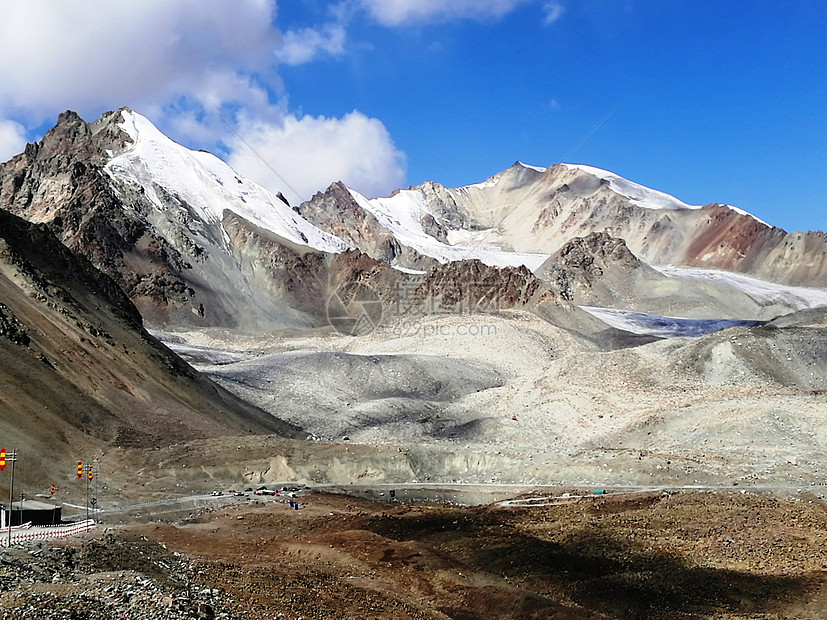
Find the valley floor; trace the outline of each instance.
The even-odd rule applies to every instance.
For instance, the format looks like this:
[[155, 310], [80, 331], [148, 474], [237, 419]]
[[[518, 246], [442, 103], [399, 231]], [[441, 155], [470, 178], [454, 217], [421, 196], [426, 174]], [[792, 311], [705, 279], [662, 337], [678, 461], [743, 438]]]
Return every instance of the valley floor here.
[[[823, 482], [826, 456], [827, 332], [822, 319], [781, 329], [737, 327], [699, 338], [674, 338], [608, 351], [525, 312], [510, 311], [492, 315], [427, 316], [412, 323], [391, 325], [358, 338], [326, 333], [244, 336], [215, 330], [161, 335], [195, 366], [238, 396], [305, 430], [327, 448], [301, 448], [284, 455], [283, 479], [340, 482], [370, 480], [592, 485], [771, 484], [804, 487]], [[216, 460], [208, 450], [198, 464], [209, 469]], [[260, 476], [254, 461], [243, 473], [248, 480]]]
[[113, 526], [91, 538], [4, 552], [0, 569], [0, 614], [5, 618], [100, 618], [104, 617], [167, 618], [454, 618], [458, 619], [509, 618], [827, 618], [827, 562], [825, 555], [827, 505], [807, 494], [792, 499], [730, 492], [682, 492], [592, 497], [554, 506], [514, 509], [492, 505], [469, 508], [435, 504], [378, 503], [346, 496], [315, 493], [300, 497], [299, 511], [280, 501], [254, 500], [197, 514], [180, 521]]

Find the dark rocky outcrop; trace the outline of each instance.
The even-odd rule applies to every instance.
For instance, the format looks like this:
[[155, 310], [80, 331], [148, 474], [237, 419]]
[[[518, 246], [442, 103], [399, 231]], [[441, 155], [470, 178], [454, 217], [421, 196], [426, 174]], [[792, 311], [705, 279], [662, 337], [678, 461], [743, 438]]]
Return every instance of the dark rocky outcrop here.
[[[400, 264], [409, 268], [426, 269], [438, 263], [435, 259], [424, 256], [412, 248], [402, 244], [389, 230], [382, 226], [374, 215], [360, 206], [343, 183], [335, 182], [324, 191], [315, 195], [308, 201], [295, 208], [296, 212], [317, 227], [338, 237], [349, 245], [374, 258], [392, 264]], [[429, 233], [439, 234], [437, 223], [427, 221], [423, 223]]]
[[507, 267], [503, 268], [489, 266], [478, 260], [465, 260], [435, 267], [422, 277], [412, 294], [418, 307], [445, 312], [473, 313], [478, 312], [492, 312], [504, 309], [521, 308], [553, 298], [554, 294], [545, 284], [525, 267]]
[[633, 270], [639, 269], [644, 265], [628, 248], [623, 240], [613, 237], [605, 232], [597, 232], [584, 237], [576, 237], [570, 241], [548, 259], [536, 272], [538, 277], [549, 282], [559, 293], [564, 300], [575, 301], [578, 289], [590, 289], [609, 272], [627, 275]]
[[141, 306], [152, 305], [163, 307], [190, 302], [193, 292], [180, 273], [188, 267], [180, 252], [149, 226], [141, 214], [146, 211], [143, 196], [130, 194], [127, 188], [117, 187], [103, 169], [112, 154], [122, 149], [130, 138], [117, 125], [121, 112], [106, 112], [97, 123], [88, 124], [73, 111], [61, 113], [56, 124], [39, 143], [28, 144], [24, 152], [0, 166], [0, 207], [33, 222], [43, 223], [68, 247], [88, 257], [95, 266], [115, 280], [126, 294]]

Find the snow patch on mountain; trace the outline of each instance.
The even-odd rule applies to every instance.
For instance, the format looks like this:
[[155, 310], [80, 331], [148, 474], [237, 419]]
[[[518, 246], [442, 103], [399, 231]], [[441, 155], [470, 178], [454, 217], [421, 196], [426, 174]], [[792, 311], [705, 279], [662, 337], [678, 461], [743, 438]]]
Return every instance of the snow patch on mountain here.
[[776, 303], [786, 305], [796, 310], [804, 310], [820, 306], [827, 305], [827, 289], [783, 285], [728, 271], [670, 266], [655, 266], [654, 268], [668, 277], [697, 279], [725, 284], [743, 292], [762, 304], [771, 304]]
[[412, 275], [424, 275], [428, 272], [426, 271], [413, 269], [397, 265], [392, 265], [391, 268], [405, 274]]
[[495, 187], [499, 183], [500, 178], [495, 176], [490, 178], [483, 182], [468, 185], [456, 188], [461, 191], [465, 190], [466, 191], [471, 188], [480, 189]]
[[536, 166], [528, 164], [518, 161], [517, 164], [525, 168], [527, 168], [535, 171], [541, 173], [545, 173], [548, 169], [545, 167]]
[[146, 118], [132, 111], [124, 110], [119, 127], [130, 136], [132, 144], [108, 163], [105, 168], [112, 178], [140, 186], [148, 198], [161, 210], [167, 209], [155, 188], [161, 188], [195, 211], [192, 216], [219, 227], [226, 209], [255, 224], [294, 243], [333, 253], [344, 252], [349, 246], [340, 239], [315, 227], [297, 214], [278, 197], [260, 186], [242, 177], [219, 158], [209, 153], [192, 151], [174, 142], [163, 134]]
[[484, 246], [483, 240], [465, 245], [449, 245], [441, 242], [424, 231], [420, 217], [431, 212], [427, 209], [425, 196], [421, 192], [414, 190], [403, 190], [388, 198], [368, 199], [350, 188], [350, 193], [360, 207], [374, 215], [381, 225], [390, 231], [400, 243], [411, 248], [424, 255], [434, 258], [442, 263], [464, 260], [478, 259], [489, 266], [503, 267], [523, 265], [532, 271], [538, 268], [549, 257], [545, 254], [511, 252]]
[[752, 214], [742, 209], [735, 206], [726, 204], [725, 206], [732, 210], [741, 215], [747, 216], [753, 219], [759, 223], [767, 227], [771, 227], [771, 225]]
[[661, 210], [700, 209], [700, 205], [689, 205], [666, 193], [646, 187], [630, 181], [611, 172], [591, 166], [576, 164], [562, 164], [567, 168], [581, 171], [590, 174], [608, 182], [610, 187], [613, 191], [630, 199], [635, 205], [649, 209]]

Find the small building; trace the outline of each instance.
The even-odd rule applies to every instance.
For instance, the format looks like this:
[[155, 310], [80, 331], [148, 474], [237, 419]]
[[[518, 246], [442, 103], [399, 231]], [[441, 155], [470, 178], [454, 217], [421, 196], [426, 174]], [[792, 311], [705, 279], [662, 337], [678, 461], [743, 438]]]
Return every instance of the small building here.
[[[56, 525], [61, 523], [61, 506], [39, 501], [29, 499], [12, 503], [11, 525], [14, 526], [30, 523], [33, 525]], [[0, 514], [0, 526], [5, 528], [9, 521], [9, 514], [8, 503], [2, 505], [2, 511]]]

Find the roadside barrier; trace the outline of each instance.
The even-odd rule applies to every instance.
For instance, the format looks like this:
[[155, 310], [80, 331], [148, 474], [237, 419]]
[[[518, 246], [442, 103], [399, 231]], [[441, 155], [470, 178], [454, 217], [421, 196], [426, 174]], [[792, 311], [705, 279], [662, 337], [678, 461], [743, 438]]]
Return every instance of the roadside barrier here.
[[[96, 526], [96, 522], [92, 519], [75, 523], [50, 526], [33, 526], [29, 523], [18, 527], [12, 527], [11, 540], [12, 545], [18, 544], [35, 540], [44, 540], [58, 538], [63, 538], [91, 530]], [[4, 529], [0, 531], [0, 546], [5, 547], [9, 545], [8, 529]]]

